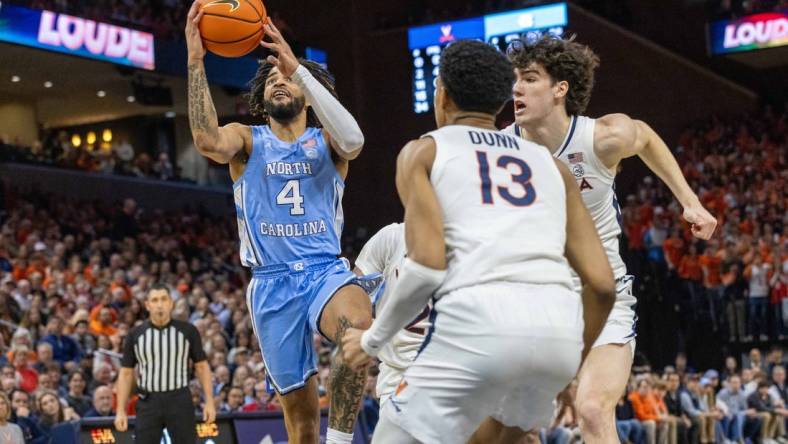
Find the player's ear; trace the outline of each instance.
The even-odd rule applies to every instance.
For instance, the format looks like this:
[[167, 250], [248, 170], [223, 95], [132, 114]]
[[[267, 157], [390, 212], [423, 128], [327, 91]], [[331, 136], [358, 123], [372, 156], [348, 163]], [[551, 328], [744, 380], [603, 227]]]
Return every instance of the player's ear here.
[[569, 85], [567, 81], [563, 80], [555, 83], [553, 87], [554, 93], [554, 97], [558, 99], [559, 98], [565, 98], [568, 93]]
[[439, 76], [436, 80], [435, 85], [434, 106], [436, 110], [445, 106], [448, 97], [446, 88], [444, 86]]

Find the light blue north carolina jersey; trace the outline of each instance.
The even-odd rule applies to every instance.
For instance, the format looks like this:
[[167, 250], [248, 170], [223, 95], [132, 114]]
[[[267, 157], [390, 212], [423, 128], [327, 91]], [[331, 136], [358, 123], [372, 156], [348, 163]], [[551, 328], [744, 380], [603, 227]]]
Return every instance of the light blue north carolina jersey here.
[[279, 140], [272, 132], [269, 126], [252, 126], [253, 148], [243, 175], [234, 183], [233, 187], [240, 241], [240, 257], [243, 265], [249, 267], [265, 266], [312, 258], [335, 257], [340, 254], [340, 239], [344, 221], [341, 202], [344, 188], [344, 183], [337, 172], [328, 146], [319, 128], [308, 128], [296, 142], [290, 143]]

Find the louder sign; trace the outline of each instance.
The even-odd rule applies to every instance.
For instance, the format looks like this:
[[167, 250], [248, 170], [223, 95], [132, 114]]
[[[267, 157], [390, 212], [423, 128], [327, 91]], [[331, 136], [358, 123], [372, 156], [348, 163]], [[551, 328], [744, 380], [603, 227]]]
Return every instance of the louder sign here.
[[0, 41], [4, 41], [43, 49], [150, 70], [155, 69], [154, 38], [150, 33], [57, 13], [0, 4]]
[[788, 44], [788, 11], [757, 14], [734, 20], [722, 20], [709, 25], [709, 46], [711, 54], [722, 54], [783, 46]]

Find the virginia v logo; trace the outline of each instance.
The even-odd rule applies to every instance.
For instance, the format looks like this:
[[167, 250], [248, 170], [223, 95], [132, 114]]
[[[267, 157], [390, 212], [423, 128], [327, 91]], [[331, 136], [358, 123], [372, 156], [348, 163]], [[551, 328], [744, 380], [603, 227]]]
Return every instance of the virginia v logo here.
[[440, 43], [444, 43], [456, 40], [455, 36], [453, 35], [452, 34], [452, 26], [451, 24], [447, 24], [445, 25], [441, 25], [440, 28], [442, 34], [439, 40]]
[[211, 7], [209, 6], [217, 5], [226, 4], [231, 6], [230, 12], [232, 12], [236, 10], [240, 7], [240, 1], [238, 0], [213, 0], [205, 5], [204, 8]]

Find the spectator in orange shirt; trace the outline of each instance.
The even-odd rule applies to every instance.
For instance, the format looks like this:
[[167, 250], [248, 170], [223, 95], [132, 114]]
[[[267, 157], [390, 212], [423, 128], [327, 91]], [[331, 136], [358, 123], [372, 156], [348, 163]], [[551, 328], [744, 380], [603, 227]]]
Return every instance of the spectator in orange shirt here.
[[658, 433], [660, 443], [677, 444], [678, 438], [678, 425], [677, 418], [670, 415], [664, 399], [667, 391], [667, 386], [665, 382], [661, 380], [657, 380], [654, 384], [654, 388], [651, 394], [651, 401], [655, 406], [659, 418], [658, 423]]
[[124, 293], [123, 300], [124, 303], [128, 303], [131, 299], [132, 295], [131, 290], [127, 284], [125, 275], [124, 271], [120, 270], [116, 270], [113, 274], [113, 279], [110, 286], [110, 290], [111, 292], [117, 289], [122, 289]]
[[83, 269], [83, 274], [85, 278], [91, 285], [95, 285], [96, 282], [99, 276], [98, 275], [100, 271], [101, 263], [101, 256], [98, 254], [94, 254], [96, 255], [91, 256], [90, 260], [87, 266]]
[[117, 315], [114, 310], [102, 304], [99, 304], [91, 310], [89, 317], [89, 328], [92, 334], [99, 336], [104, 335], [111, 337], [115, 335], [117, 331], [113, 324], [117, 321]]
[[14, 261], [13, 269], [12, 274], [14, 281], [19, 282], [19, 281], [27, 279], [28, 274], [27, 270], [28, 270], [27, 260], [21, 258]]
[[663, 245], [663, 249], [665, 253], [665, 257], [669, 272], [676, 273], [680, 263], [682, 256], [684, 252], [685, 244], [680, 227], [675, 227], [672, 231], [670, 237], [666, 239]]
[[632, 404], [636, 417], [641, 423], [646, 432], [646, 440], [647, 444], [656, 444], [656, 429], [659, 416], [656, 405], [651, 397], [651, 382], [646, 378], [639, 380], [637, 387], [637, 391], [630, 393], [628, 398]]
[[722, 261], [719, 255], [716, 246], [716, 242], [710, 241], [706, 246], [704, 253], [699, 259], [704, 278], [703, 283], [710, 306], [710, 311], [713, 330], [717, 331], [723, 323], [722, 315], [724, 308], [723, 288], [722, 285], [720, 271]]
[[689, 245], [688, 251], [681, 259], [678, 272], [679, 276], [684, 282], [684, 286], [688, 295], [690, 300], [692, 313], [697, 321], [697, 314], [702, 310], [703, 295], [701, 283], [703, 275], [702, 269], [700, 264], [700, 260], [697, 254], [697, 245], [693, 243]]

